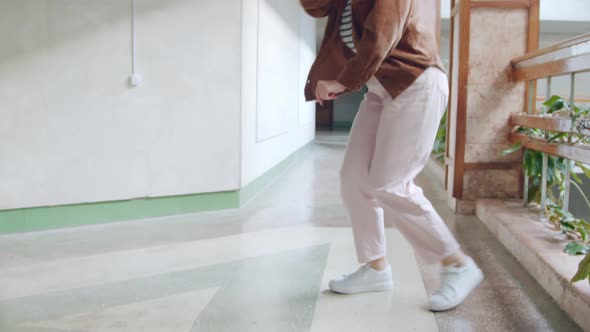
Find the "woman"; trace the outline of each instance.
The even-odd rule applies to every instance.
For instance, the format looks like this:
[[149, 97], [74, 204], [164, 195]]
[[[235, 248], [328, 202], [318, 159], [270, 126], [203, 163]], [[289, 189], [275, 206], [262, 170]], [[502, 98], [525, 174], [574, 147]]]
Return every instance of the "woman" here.
[[434, 311], [444, 311], [458, 306], [483, 279], [483, 274], [471, 258], [465, 255], [441, 218], [413, 180], [425, 165], [430, 155], [439, 122], [443, 114], [448, 97], [447, 78], [439, 58], [433, 25], [418, 5], [422, 0], [351, 0], [307, 0], [300, 0], [304, 8], [313, 17], [328, 17], [326, 32], [316, 60], [311, 69], [305, 90], [306, 99], [322, 103], [343, 93], [359, 89], [366, 84], [368, 89], [352, 127], [341, 171], [341, 185], [342, 197], [351, 219], [358, 260], [363, 265], [358, 271], [330, 281], [331, 290], [338, 293], [355, 293], [371, 291], [387, 291], [393, 289], [392, 272], [387, 260], [384, 230], [384, 215], [391, 220], [412, 245], [417, 253], [429, 262], [442, 264], [441, 287], [430, 297], [430, 308]]

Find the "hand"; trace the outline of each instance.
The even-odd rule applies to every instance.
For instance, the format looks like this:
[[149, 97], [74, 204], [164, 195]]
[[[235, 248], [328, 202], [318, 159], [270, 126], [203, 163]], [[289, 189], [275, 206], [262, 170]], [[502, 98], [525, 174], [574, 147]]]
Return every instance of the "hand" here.
[[317, 84], [315, 93], [316, 97], [316, 101], [323, 106], [323, 102], [327, 100], [332, 100], [336, 99], [337, 95], [342, 92], [346, 90], [346, 87], [337, 81], [333, 80], [328, 81], [324, 80], [320, 80]]

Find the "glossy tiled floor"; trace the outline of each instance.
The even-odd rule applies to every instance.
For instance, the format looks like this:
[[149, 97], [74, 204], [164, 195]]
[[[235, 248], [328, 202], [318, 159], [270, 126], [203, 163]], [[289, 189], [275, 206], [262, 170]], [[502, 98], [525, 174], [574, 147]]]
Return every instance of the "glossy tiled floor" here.
[[346, 138], [343, 133], [319, 135], [315, 143], [298, 155], [287, 170], [268, 188], [242, 209], [197, 214], [55, 231], [0, 237], [0, 331], [20, 332], [107, 331], [439, 331], [578, 331], [577, 327], [560, 311], [556, 305], [474, 217], [454, 216], [446, 206], [440, 183], [428, 169], [417, 179], [441, 214], [449, 223], [464, 247], [481, 265], [487, 277], [486, 281], [464, 305], [451, 312], [433, 315], [426, 310], [426, 289], [431, 292], [437, 281], [437, 267], [418, 264], [408, 245], [395, 230], [388, 230], [389, 250], [396, 283], [395, 292], [341, 296], [325, 291], [329, 278], [356, 267], [350, 229], [338, 195], [338, 172]]

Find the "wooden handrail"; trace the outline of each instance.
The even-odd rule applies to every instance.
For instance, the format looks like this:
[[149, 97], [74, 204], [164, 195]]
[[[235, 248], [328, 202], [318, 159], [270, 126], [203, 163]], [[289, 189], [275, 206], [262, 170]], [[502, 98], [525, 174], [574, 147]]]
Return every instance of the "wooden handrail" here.
[[547, 117], [547, 116], [523, 114], [511, 114], [509, 125], [514, 126], [519, 126], [528, 128], [532, 128], [557, 132], [580, 134], [586, 136], [590, 136], [590, 129], [584, 129], [590, 127], [590, 120], [581, 120], [584, 128], [574, 128], [572, 131], [572, 121], [570, 117], [557, 116]]
[[512, 63], [515, 64], [543, 55], [551, 53], [559, 50], [568, 48], [572, 46], [590, 41], [590, 32], [582, 35], [569, 39], [554, 45], [531, 52], [524, 55], [516, 58], [512, 60]]
[[[536, 50], [530, 47], [531, 30], [529, 25], [529, 53], [511, 60], [512, 73], [512, 80], [516, 82], [526, 82], [525, 99], [525, 109], [527, 114], [511, 114], [509, 125], [524, 128], [532, 128], [525, 131], [520, 130], [510, 133], [509, 140], [514, 143], [520, 143], [527, 149], [543, 153], [543, 166], [541, 198], [541, 205], [543, 209], [546, 203], [547, 163], [547, 155], [557, 156], [586, 164], [590, 164], [590, 148], [583, 143], [590, 134], [590, 119], [566, 116], [540, 115], [533, 114], [536, 107], [537, 87], [537, 79], [548, 78], [546, 95], [551, 95], [551, 77], [571, 74], [571, 80], [569, 101], [575, 105], [576, 101], [575, 88], [576, 74], [590, 71], [590, 32], [542, 49]], [[567, 163], [565, 179], [565, 192], [563, 200], [564, 211], [568, 209], [570, 181], [570, 163]], [[539, 12], [535, 11], [537, 20], [532, 20], [528, 23], [533, 26], [534, 34], [537, 43], [539, 33], [538, 20]], [[524, 189], [525, 207], [528, 203], [529, 182], [525, 175]], [[542, 135], [530, 134], [542, 129]], [[548, 138], [556, 132], [560, 134]], [[583, 135], [585, 139], [580, 139], [579, 135]], [[531, 18], [531, 10], [528, 17]]]
[[528, 149], [547, 153], [556, 156], [572, 160], [586, 164], [590, 164], [590, 149], [584, 147], [555, 143], [547, 143], [544, 139], [536, 138], [531, 138], [526, 135], [519, 133], [511, 133], [509, 138], [512, 143], [522, 142], [524, 147]]
[[512, 75], [514, 81], [529, 81], [549, 77], [581, 72], [590, 71], [590, 51], [578, 52], [573, 52], [569, 55], [551, 59], [543, 59], [543, 62], [524, 65], [525, 62], [529, 62], [537, 58], [547, 57], [554, 53], [570, 49], [578, 45], [590, 43], [590, 32], [583, 35], [570, 39], [552, 46], [528, 53], [511, 61], [513, 70]]
[[588, 71], [590, 71], [590, 53], [589, 53], [579, 55], [557, 60], [522, 68], [513, 68], [513, 80], [518, 81], [526, 81], [544, 78]]
[[545, 130], [560, 132], [570, 132], [571, 126], [571, 119], [568, 117], [543, 117], [535, 115], [519, 114], [513, 114], [510, 118], [510, 126], [520, 126], [528, 128], [535, 128]]

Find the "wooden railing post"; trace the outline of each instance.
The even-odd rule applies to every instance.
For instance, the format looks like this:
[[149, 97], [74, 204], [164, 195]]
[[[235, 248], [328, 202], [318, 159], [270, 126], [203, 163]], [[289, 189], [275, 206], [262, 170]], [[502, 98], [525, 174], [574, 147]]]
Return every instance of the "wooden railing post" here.
[[525, 111], [529, 98], [534, 104], [536, 95], [536, 81], [529, 90], [526, 83], [512, 81], [511, 60], [537, 48], [538, 44], [539, 11], [538, 0], [515, 1], [451, 0], [451, 43], [450, 70], [451, 94], [449, 103], [446, 178], [449, 205], [457, 213], [473, 213], [475, 200], [479, 198], [516, 198], [521, 196], [523, 180], [520, 165], [522, 156], [514, 155], [502, 157], [500, 152], [510, 146], [507, 136], [509, 129], [507, 122], [511, 114]]

